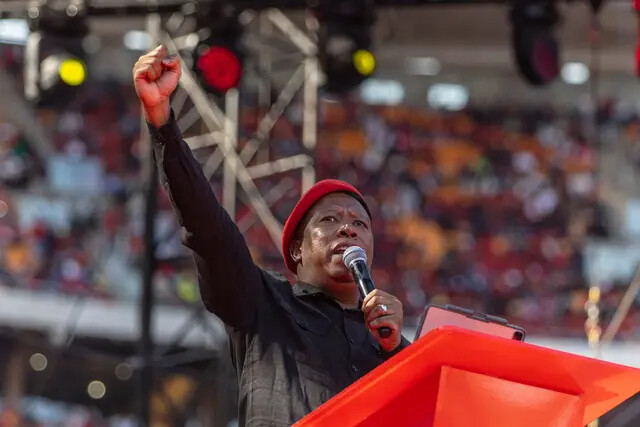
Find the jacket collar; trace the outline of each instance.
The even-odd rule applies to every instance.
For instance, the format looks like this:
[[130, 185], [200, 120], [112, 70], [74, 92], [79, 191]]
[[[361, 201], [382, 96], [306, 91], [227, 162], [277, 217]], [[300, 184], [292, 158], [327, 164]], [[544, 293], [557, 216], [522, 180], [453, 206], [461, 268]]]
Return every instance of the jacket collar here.
[[318, 288], [307, 283], [301, 282], [296, 282], [293, 286], [293, 293], [296, 297], [311, 296], [318, 296], [323, 295], [321, 296], [330, 297], [325, 294]]
[[[324, 298], [338, 304], [331, 296], [323, 292], [318, 288], [314, 286], [304, 282], [298, 281], [294, 283], [292, 291], [295, 297], [299, 299], [309, 297]], [[358, 306], [358, 310], [362, 304], [362, 300], [360, 300]]]

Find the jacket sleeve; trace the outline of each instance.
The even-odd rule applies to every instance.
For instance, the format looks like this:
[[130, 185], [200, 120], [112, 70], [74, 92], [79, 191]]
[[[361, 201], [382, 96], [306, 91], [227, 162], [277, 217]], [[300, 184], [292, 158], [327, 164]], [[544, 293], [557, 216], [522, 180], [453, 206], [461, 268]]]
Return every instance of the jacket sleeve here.
[[182, 230], [182, 243], [193, 252], [198, 275], [200, 293], [205, 307], [228, 325], [237, 328], [246, 328], [254, 321], [263, 290], [259, 268], [254, 264], [245, 241], [237, 226], [220, 204], [214, 194], [209, 182], [182, 136], [172, 111], [170, 121], [158, 129], [148, 124], [161, 183], [169, 197]]

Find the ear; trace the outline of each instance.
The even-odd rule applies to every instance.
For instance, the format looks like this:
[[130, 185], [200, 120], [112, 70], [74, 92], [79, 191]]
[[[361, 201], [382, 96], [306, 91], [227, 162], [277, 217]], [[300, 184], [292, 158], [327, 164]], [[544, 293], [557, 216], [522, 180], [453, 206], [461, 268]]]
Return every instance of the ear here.
[[302, 244], [301, 240], [297, 239], [293, 239], [295, 240], [292, 240], [289, 246], [289, 254], [293, 261], [297, 264], [302, 262], [302, 253], [301, 248]]

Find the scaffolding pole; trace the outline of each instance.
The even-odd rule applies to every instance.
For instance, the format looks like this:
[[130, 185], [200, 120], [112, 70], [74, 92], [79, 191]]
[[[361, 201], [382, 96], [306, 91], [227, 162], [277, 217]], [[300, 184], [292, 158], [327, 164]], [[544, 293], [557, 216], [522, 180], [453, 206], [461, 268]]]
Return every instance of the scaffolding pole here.
[[[143, 426], [151, 426], [150, 404], [153, 387], [153, 358], [154, 346], [152, 334], [152, 319], [154, 302], [153, 279], [156, 268], [155, 220], [157, 211], [157, 197], [158, 177], [157, 168], [154, 157], [152, 142], [147, 135], [147, 142], [146, 163], [143, 169], [145, 209], [144, 224], [144, 247], [142, 277], [142, 291], [140, 297], [140, 335], [139, 350], [140, 360], [139, 383], [139, 413], [140, 421]], [[150, 14], [147, 19], [147, 30], [154, 42], [158, 40], [161, 27], [161, 20], [159, 14]], [[142, 132], [145, 124], [143, 119]]]

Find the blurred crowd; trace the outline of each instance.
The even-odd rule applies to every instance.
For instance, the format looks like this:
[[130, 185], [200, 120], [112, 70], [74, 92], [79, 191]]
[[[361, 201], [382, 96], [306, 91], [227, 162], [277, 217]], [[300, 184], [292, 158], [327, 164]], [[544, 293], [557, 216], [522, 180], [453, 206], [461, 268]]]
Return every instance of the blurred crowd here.
[[[588, 123], [578, 115], [563, 118], [551, 110], [471, 108], [461, 113], [431, 112], [414, 108], [390, 107], [370, 107], [357, 104], [325, 104], [322, 131], [316, 155], [318, 177], [336, 177], [352, 183], [364, 193], [373, 213], [376, 239], [374, 274], [377, 286], [387, 289], [402, 299], [410, 319], [419, 316], [427, 303], [454, 304], [505, 317], [536, 334], [584, 336], [585, 307], [589, 287], [584, 274], [583, 248], [588, 238], [607, 238], [610, 232], [605, 207], [600, 203], [596, 164], [596, 150], [587, 141]], [[603, 296], [601, 308], [605, 318], [612, 315], [624, 289], [612, 287]], [[255, 250], [259, 257], [269, 253], [267, 236], [254, 229], [247, 234], [263, 251]], [[623, 327], [622, 336], [634, 333], [633, 323], [639, 313], [635, 308]], [[262, 261], [277, 268], [279, 260], [267, 254]]]
[[106, 419], [96, 410], [92, 410], [79, 405], [71, 405], [52, 401], [42, 398], [25, 398], [22, 403], [20, 412], [12, 408], [4, 408], [0, 400], [0, 427], [123, 427], [135, 427], [138, 423], [133, 417], [121, 416], [114, 416]]
[[[376, 284], [402, 298], [409, 319], [418, 318], [426, 303], [450, 303], [505, 317], [537, 334], [583, 336], [588, 285], [583, 272], [583, 247], [589, 237], [606, 238], [610, 232], [605, 208], [600, 202], [595, 148], [588, 143], [586, 124], [579, 114], [561, 115], [550, 109], [470, 108], [463, 112], [437, 112], [405, 107], [375, 107], [354, 103], [322, 102], [318, 148], [315, 155], [318, 178], [341, 178], [357, 186], [366, 196], [373, 213], [376, 242], [374, 272]], [[0, 281], [1, 285], [130, 301], [138, 297], [143, 246], [144, 213], [141, 172], [144, 150], [141, 143], [139, 107], [130, 84], [108, 81], [86, 85], [74, 101], [61, 111], [41, 110], [37, 119], [55, 147], [55, 156], [39, 160], [16, 127], [0, 121]], [[159, 239], [156, 289], [161, 302], [194, 304], [198, 301], [197, 284], [166, 196], [161, 192], [156, 228]], [[256, 261], [268, 269], [284, 270], [280, 253], [259, 221], [252, 219], [244, 229]], [[295, 153], [298, 149], [299, 110], [277, 122], [271, 136], [271, 156]], [[289, 197], [272, 204], [277, 217], [284, 221], [299, 194], [300, 173], [287, 175]], [[614, 311], [622, 291], [615, 287], [603, 296], [603, 313]], [[246, 138], [255, 130], [255, 112], [247, 108], [243, 114], [241, 135]], [[278, 184], [278, 180], [261, 180], [260, 187], [267, 192]], [[621, 337], [633, 333], [631, 323], [623, 325]], [[247, 207], [239, 208], [238, 218], [247, 217]], [[636, 308], [627, 321], [640, 320]]]
[[[134, 300], [139, 293], [144, 231], [144, 200], [141, 178], [140, 111], [131, 86], [113, 80], [86, 84], [63, 109], [42, 109], [38, 111], [38, 124], [53, 146], [54, 154], [45, 159], [38, 158], [30, 144], [13, 124], [0, 120], [0, 269], [0, 284], [49, 292], [63, 292], [98, 298]], [[156, 281], [160, 300], [193, 303], [197, 299], [195, 279], [190, 269], [161, 262]], [[161, 240], [157, 255], [164, 260], [187, 254], [181, 247], [168, 200], [159, 189], [160, 201], [157, 228]], [[4, 49], [2, 58], [5, 70], [12, 70], [11, 63], [20, 59], [7, 54], [12, 49]], [[15, 74], [18, 80], [21, 75], [18, 69]]]
[[[140, 219], [129, 222], [128, 218], [142, 218], [141, 203], [131, 203], [137, 193], [139, 161], [135, 151], [139, 138], [139, 115], [135, 104], [126, 99], [130, 89], [113, 82], [88, 86], [64, 112], [44, 111], [39, 112], [39, 120], [54, 146], [56, 154], [45, 160], [40, 170], [22, 173], [32, 179], [2, 180], [4, 186], [1, 198], [10, 208], [5, 219], [2, 235], [3, 251], [2, 270], [6, 279], [16, 285], [45, 290], [81, 293], [97, 297], [112, 297], [129, 286], [124, 272], [106, 267], [113, 264], [111, 256], [123, 248], [122, 255], [126, 253], [134, 255], [140, 251]], [[8, 124], [3, 124], [9, 130], [2, 133], [0, 161], [12, 164], [32, 164], [28, 150], [20, 148], [22, 139], [15, 128]], [[125, 282], [120, 284], [117, 274], [123, 275]]]

